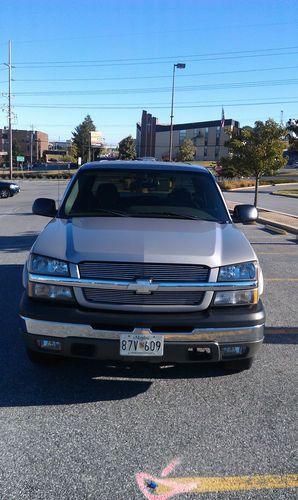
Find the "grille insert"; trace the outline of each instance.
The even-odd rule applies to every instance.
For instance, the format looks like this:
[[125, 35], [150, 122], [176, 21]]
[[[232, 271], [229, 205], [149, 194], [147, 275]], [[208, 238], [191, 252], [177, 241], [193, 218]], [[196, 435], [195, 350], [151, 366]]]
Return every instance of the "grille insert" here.
[[149, 295], [141, 295], [129, 290], [120, 291], [116, 290], [105, 290], [101, 289], [85, 288], [84, 293], [85, 299], [90, 302], [97, 303], [121, 304], [142, 305], [197, 305], [201, 304], [203, 298], [204, 292], [184, 291], [156, 291]]
[[[199, 265], [179, 264], [141, 263], [111, 262], [83, 262], [78, 265], [81, 279], [119, 280], [134, 281], [137, 279], [150, 279], [154, 282], [208, 282], [210, 269], [206, 266]], [[178, 290], [170, 291], [163, 289], [155, 291], [150, 294], [137, 294], [131, 290], [114, 290], [90, 288], [87, 287], [83, 288], [84, 300], [94, 304], [126, 305], [131, 306], [141, 305], [150, 306], [198, 306], [202, 303], [205, 293], [201, 291], [184, 291]]]
[[181, 281], [194, 282], [207, 282], [209, 278], [209, 270], [208, 266], [183, 264], [136, 263], [114, 262], [84, 262], [79, 264], [80, 277], [83, 278], [99, 279], [122, 280], [149, 279], [156, 281], [181, 282]]

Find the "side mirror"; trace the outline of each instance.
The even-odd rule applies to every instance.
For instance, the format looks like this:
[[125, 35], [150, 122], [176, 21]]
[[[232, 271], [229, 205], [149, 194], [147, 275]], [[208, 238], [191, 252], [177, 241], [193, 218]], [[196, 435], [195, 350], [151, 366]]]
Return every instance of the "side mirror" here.
[[32, 211], [35, 215], [39, 215], [53, 218], [54, 217], [56, 216], [57, 212], [55, 200], [46, 198], [39, 198], [34, 201], [32, 208]]
[[242, 205], [237, 205], [234, 207], [233, 216], [233, 221], [235, 222], [239, 222], [246, 223], [256, 221], [258, 217], [258, 212], [257, 208], [253, 205], [244, 204]]

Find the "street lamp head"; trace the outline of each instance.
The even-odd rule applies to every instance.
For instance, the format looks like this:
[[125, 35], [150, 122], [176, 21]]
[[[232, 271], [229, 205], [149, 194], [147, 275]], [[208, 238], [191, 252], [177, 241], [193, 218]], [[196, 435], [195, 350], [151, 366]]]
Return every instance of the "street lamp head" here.
[[184, 63], [178, 63], [174, 65], [176, 67], [180, 69], [184, 69], [186, 66], [186, 64]]

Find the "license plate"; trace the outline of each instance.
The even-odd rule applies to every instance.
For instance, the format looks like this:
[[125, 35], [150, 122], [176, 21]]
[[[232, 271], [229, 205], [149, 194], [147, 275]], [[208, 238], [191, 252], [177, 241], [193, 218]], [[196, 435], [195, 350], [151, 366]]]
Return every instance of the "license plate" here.
[[120, 355], [127, 356], [163, 356], [164, 337], [160, 335], [151, 335], [125, 334], [120, 334]]

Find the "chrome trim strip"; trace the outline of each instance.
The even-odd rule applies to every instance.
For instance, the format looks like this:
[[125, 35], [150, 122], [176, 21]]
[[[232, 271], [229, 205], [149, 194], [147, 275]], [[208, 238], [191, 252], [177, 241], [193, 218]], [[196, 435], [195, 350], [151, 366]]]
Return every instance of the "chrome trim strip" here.
[[[188, 332], [155, 332], [153, 327], [152, 329], [153, 335], [160, 335], [164, 336], [165, 341], [173, 342], [180, 341], [187, 341], [191, 342], [196, 341], [207, 341], [223, 343], [242, 342], [251, 342], [263, 340], [264, 335], [264, 324], [250, 327], [224, 328], [196, 328]], [[118, 340], [121, 334], [134, 333], [135, 329], [132, 332], [119, 330], [120, 331], [93, 329], [90, 325], [82, 324], [75, 324], [45, 321], [41, 320], [37, 320], [21, 316], [25, 323], [26, 327], [26, 333], [41, 336], [57, 337], [60, 338], [75, 337], [104, 340]], [[148, 330], [143, 328], [139, 330]]]
[[129, 281], [121, 280], [117, 281], [113, 280], [99, 280], [91, 279], [71, 278], [54, 276], [40, 275], [29, 273], [29, 281], [39, 283], [53, 285], [68, 286], [84, 288], [89, 288], [127, 290], [136, 291], [136, 293], [145, 294], [164, 289], [167, 291], [193, 291], [197, 290], [204, 291], [215, 291], [218, 289], [222, 291], [226, 291], [240, 289], [244, 290], [257, 288], [258, 284], [257, 280], [242, 281], [234, 282], [176, 282], [150, 282], [150, 280], [143, 280]]

